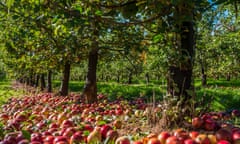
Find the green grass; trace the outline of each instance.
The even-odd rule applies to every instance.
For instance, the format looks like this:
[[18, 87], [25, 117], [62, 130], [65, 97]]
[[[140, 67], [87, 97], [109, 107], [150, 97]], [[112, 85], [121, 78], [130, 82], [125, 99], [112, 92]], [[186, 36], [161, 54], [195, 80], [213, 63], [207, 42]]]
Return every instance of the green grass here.
[[[210, 98], [213, 97], [213, 102], [212, 100], [210, 110], [219, 111], [223, 110], [240, 109], [240, 81], [238, 80], [233, 80], [229, 81], [223, 80], [209, 80], [208, 83], [207, 87], [201, 87], [201, 81], [199, 80], [195, 80], [195, 86], [197, 98], [200, 99], [203, 97], [205, 98], [204, 103], [206, 105], [210, 102]], [[153, 93], [155, 94], [156, 100], [162, 100], [164, 94], [165, 96], [166, 92], [166, 85], [160, 84], [156, 84], [156, 82], [147, 85], [143, 83], [127, 85], [128, 84], [119, 84], [115, 82], [98, 82], [98, 92], [100, 93], [107, 94], [109, 99], [112, 100], [118, 97], [119, 98], [120, 97], [126, 99], [130, 99], [138, 97], [142, 97], [149, 101], [153, 98]], [[84, 82], [71, 81], [70, 84], [70, 91], [75, 92], [81, 92], [83, 88], [84, 84]], [[55, 87], [59, 87], [61, 82], [57, 81], [59, 82], [54, 82]]]
[[[213, 97], [211, 104], [210, 110], [218, 111], [223, 110], [240, 109], [240, 80], [233, 80], [229, 81], [223, 80], [208, 80], [208, 87], [201, 87], [201, 81], [196, 79], [195, 84], [196, 94], [198, 99], [204, 97], [206, 98], [205, 103], [206, 104], [210, 103], [210, 98]], [[156, 100], [161, 100], [166, 93], [166, 86], [161, 82], [157, 83], [155, 82], [148, 85], [144, 83], [133, 84], [129, 85], [125, 84], [121, 84], [114, 82], [98, 82], [98, 93], [102, 93], [107, 95], [110, 100], [113, 100], [117, 98], [130, 99], [141, 97], [149, 101], [155, 96]], [[23, 91], [16, 91], [11, 88], [11, 81], [0, 81], [0, 105], [6, 102], [10, 97], [15, 96], [23, 95]], [[84, 82], [74, 81], [70, 81], [69, 92], [75, 92], [79, 93], [83, 90]], [[54, 81], [53, 86], [55, 90], [59, 89], [60, 81]]]
[[0, 82], [0, 105], [4, 104], [9, 98], [14, 96], [18, 96], [24, 93], [21, 91], [17, 91], [12, 89], [11, 86], [11, 81], [7, 80], [3, 80], [1, 81]]
[[[110, 100], [113, 100], [117, 98], [132, 99], [139, 97], [146, 98], [144, 99], [149, 100], [154, 94], [157, 100], [161, 100], [163, 95], [166, 93], [164, 88], [165, 86], [153, 84], [145, 85], [147, 84], [133, 84], [129, 85], [125, 84], [121, 84], [114, 82], [98, 82], [97, 86], [98, 88], [98, 93], [102, 93], [107, 95]], [[84, 86], [84, 82], [72, 81], [70, 83], [69, 90], [72, 92], [80, 92], [82, 91]], [[60, 86], [60, 82], [58, 81], [54, 81], [53, 88], [54, 86], [56, 88]]]

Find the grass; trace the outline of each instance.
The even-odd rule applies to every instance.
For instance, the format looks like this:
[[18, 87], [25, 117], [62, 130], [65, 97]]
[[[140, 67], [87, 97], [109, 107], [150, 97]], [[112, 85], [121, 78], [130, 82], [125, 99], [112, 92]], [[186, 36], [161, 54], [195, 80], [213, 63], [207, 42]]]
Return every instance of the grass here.
[[[201, 81], [196, 79], [195, 84], [196, 94], [198, 99], [205, 97], [206, 99], [204, 105], [210, 103], [209, 98], [213, 97], [211, 104], [210, 110], [219, 111], [223, 110], [240, 109], [240, 80], [233, 80], [229, 81], [223, 80], [208, 80], [208, 86], [204, 87], [201, 87]], [[107, 95], [110, 100], [113, 100], [117, 98], [130, 99], [141, 97], [149, 101], [155, 96], [156, 100], [161, 100], [166, 93], [166, 85], [163, 84], [163, 82], [156, 83], [156, 82], [147, 85], [144, 83], [133, 84], [129, 85], [125, 84], [121, 84], [114, 82], [98, 82], [98, 93], [102, 93]], [[24, 93], [21, 91], [16, 91], [11, 88], [11, 81], [0, 81], [0, 105], [6, 102], [9, 97], [22, 95]], [[74, 81], [70, 81], [69, 91], [79, 93], [83, 90], [84, 82]], [[58, 89], [60, 85], [60, 81], [53, 81], [53, 88]]]
[[[146, 98], [144, 99], [148, 100], [153, 96], [153, 92], [155, 95], [157, 100], [162, 100], [162, 96], [166, 93], [164, 87], [166, 86], [161, 85], [151, 84], [147, 85], [142, 83], [143, 84], [130, 84], [132, 85], [125, 84], [121, 84], [114, 82], [98, 82], [98, 86], [97, 84], [98, 89], [98, 93], [108, 94], [107, 95], [110, 100], [113, 100], [117, 98], [131, 99], [139, 97]], [[69, 90], [72, 92], [80, 92], [82, 91], [84, 86], [84, 82], [72, 81], [71, 80]], [[54, 81], [53, 87], [55, 87], [55, 88], [60, 86], [60, 82], [58, 81]]]
[[23, 93], [23, 91], [17, 91], [11, 88], [11, 81], [7, 80], [1, 80], [0, 83], [0, 105], [4, 104], [10, 97], [22, 95]]

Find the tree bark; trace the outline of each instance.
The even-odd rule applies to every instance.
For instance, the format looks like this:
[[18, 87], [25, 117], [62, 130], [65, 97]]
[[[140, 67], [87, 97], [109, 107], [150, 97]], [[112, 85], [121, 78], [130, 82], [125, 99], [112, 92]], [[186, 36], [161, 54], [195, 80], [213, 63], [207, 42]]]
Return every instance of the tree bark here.
[[226, 76], [226, 80], [229, 81], [231, 80], [231, 75], [229, 71]]
[[34, 87], [38, 87], [39, 83], [39, 81], [40, 75], [38, 74], [36, 74], [35, 82]]
[[47, 85], [47, 92], [52, 92], [52, 72], [50, 69], [48, 72]]
[[83, 91], [82, 95], [87, 103], [93, 103], [97, 101], [97, 77], [96, 73], [97, 69], [98, 57], [99, 44], [97, 40], [99, 36], [99, 26], [96, 20], [93, 20], [91, 24], [91, 26], [93, 30], [92, 42], [91, 49], [88, 56], [88, 69], [87, 73], [86, 82]]
[[41, 74], [40, 79], [40, 84], [41, 82], [40, 88], [42, 92], [44, 90], [46, 86], [45, 82], [45, 78], [44, 74]]
[[132, 84], [132, 72], [130, 72], [128, 76], [128, 84]]
[[145, 76], [147, 86], [148, 85], [150, 81], [149, 73], [146, 73]]
[[189, 21], [184, 21], [186, 22], [182, 22], [182, 24], [180, 27], [180, 44], [178, 48], [179, 48], [179, 57], [181, 57], [181, 60], [174, 64], [169, 66], [168, 90], [168, 93], [173, 96], [177, 96], [179, 100], [181, 99], [184, 103], [185, 101], [191, 98], [192, 94], [188, 93], [193, 90], [192, 79], [193, 60], [194, 52], [193, 54], [194, 46], [194, 37], [193, 22]]
[[202, 86], [206, 86], [207, 84], [207, 75], [205, 74], [205, 70], [203, 64], [201, 64], [201, 70], [202, 82]]
[[92, 103], [97, 101], [97, 92], [96, 75], [97, 66], [98, 56], [98, 50], [97, 48], [93, 48], [90, 52], [89, 54], [88, 61], [88, 70], [87, 74], [86, 81], [83, 92], [82, 96], [83, 95], [86, 101], [86, 103]]
[[61, 83], [61, 85], [59, 93], [61, 96], [67, 96], [68, 94], [69, 81], [70, 75], [70, 69], [71, 65], [69, 61], [67, 60], [64, 65], [63, 73], [63, 77]]

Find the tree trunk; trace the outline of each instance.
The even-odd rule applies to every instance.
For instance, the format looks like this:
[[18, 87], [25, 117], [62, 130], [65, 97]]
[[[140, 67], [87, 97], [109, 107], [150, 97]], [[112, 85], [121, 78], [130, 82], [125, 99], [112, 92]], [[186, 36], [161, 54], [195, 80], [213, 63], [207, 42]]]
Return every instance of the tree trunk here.
[[47, 92], [52, 92], [52, 72], [50, 69], [48, 72], [47, 85]]
[[120, 83], [120, 74], [118, 74], [117, 77], [117, 83]]
[[128, 84], [132, 84], [132, 72], [130, 72], [128, 76]]
[[42, 92], [45, 88], [46, 87], [44, 74], [41, 74], [40, 79], [40, 84], [41, 82], [40, 88]]
[[38, 74], [36, 74], [36, 78], [35, 82], [34, 87], [38, 87], [39, 83], [39, 81], [40, 75]]
[[168, 93], [173, 96], [177, 96], [178, 100], [180, 100], [183, 102], [182, 106], [189, 99], [191, 98], [192, 94], [188, 92], [193, 90], [192, 80], [193, 60], [194, 55], [193, 51], [194, 47], [194, 37], [193, 22], [189, 21], [190, 22], [186, 21], [187, 22], [182, 22], [182, 24], [180, 27], [180, 44], [178, 48], [179, 48], [179, 57], [181, 57], [181, 60], [175, 60], [175, 63], [169, 66], [168, 90]]
[[92, 103], [97, 101], [97, 92], [96, 75], [97, 66], [98, 56], [98, 50], [97, 48], [93, 48], [90, 52], [89, 54], [88, 61], [88, 70], [87, 74], [86, 81], [83, 92], [82, 96], [83, 95], [86, 101], [86, 103]]
[[229, 81], [231, 80], [231, 74], [228, 72], [226, 76], [226, 80]]
[[70, 75], [70, 67], [71, 65], [69, 61], [66, 61], [64, 65], [63, 73], [63, 77], [61, 83], [60, 91], [59, 92], [61, 96], [67, 96], [68, 94], [69, 81]]
[[145, 76], [147, 86], [148, 85], [150, 81], [149, 73], [146, 73]]
[[203, 64], [201, 64], [201, 68], [202, 82], [202, 86], [206, 86], [207, 84], [207, 75], [205, 74], [205, 70]]
[[92, 41], [91, 49], [89, 53], [88, 62], [88, 69], [87, 73], [86, 82], [84, 87], [83, 92], [82, 94], [85, 99], [86, 103], [93, 103], [97, 101], [97, 84], [96, 79], [97, 81], [97, 76], [96, 74], [97, 70], [98, 56], [99, 44], [97, 40], [99, 36], [99, 26], [96, 20], [92, 21], [91, 26], [93, 30]]

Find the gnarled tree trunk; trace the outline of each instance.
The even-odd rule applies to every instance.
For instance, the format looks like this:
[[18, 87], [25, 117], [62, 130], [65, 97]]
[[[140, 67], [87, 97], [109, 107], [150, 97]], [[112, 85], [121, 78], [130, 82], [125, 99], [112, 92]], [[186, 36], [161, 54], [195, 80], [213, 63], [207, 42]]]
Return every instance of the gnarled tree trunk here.
[[169, 70], [168, 89], [168, 93], [172, 95], [173, 96], [177, 96], [179, 100], [180, 99], [184, 101], [188, 99], [190, 99], [192, 94], [189, 93], [189, 91], [193, 90], [192, 80], [193, 60], [194, 39], [193, 23], [194, 22], [182, 22], [182, 25], [180, 29], [181, 30], [180, 37], [181, 35], [180, 43], [181, 43], [179, 47], [180, 56], [182, 59], [182, 61], [180, 61], [176, 64], [174, 65], [170, 65]]
[[89, 54], [88, 61], [88, 70], [87, 74], [86, 81], [82, 95], [83, 95], [86, 101], [86, 103], [92, 103], [97, 101], [97, 92], [96, 75], [97, 66], [98, 56], [98, 50], [97, 48], [93, 48], [90, 52]]
[[97, 101], [97, 78], [96, 73], [97, 69], [98, 57], [98, 53], [99, 47], [97, 39], [99, 35], [99, 27], [97, 23], [98, 22], [94, 20], [91, 24], [92, 27], [94, 31], [93, 30], [92, 42], [91, 49], [88, 56], [88, 69], [87, 73], [86, 82], [83, 91], [82, 95], [87, 103], [93, 103]]
[[68, 94], [69, 79], [70, 77], [70, 67], [71, 65], [69, 61], [66, 61], [64, 65], [63, 73], [63, 77], [61, 83], [60, 91], [59, 92], [61, 96], [67, 96]]

